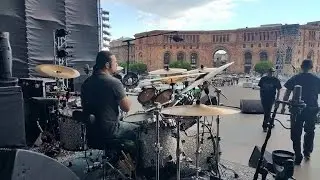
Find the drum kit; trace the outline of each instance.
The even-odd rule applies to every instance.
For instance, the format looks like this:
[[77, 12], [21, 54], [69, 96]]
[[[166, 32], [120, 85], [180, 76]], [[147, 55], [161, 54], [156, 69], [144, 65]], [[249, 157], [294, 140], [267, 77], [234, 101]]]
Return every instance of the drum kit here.
[[[144, 108], [144, 110], [124, 117], [122, 121], [138, 124], [143, 126], [140, 133], [142, 162], [145, 172], [151, 172], [147, 169], [152, 169], [155, 174], [150, 175], [150, 179], [160, 180], [160, 172], [169, 166], [176, 170], [175, 179], [181, 180], [181, 162], [186, 161], [190, 163], [190, 158], [186, 157], [182, 149], [180, 132], [185, 130], [196, 124], [196, 138], [195, 167], [191, 168], [196, 172], [192, 179], [203, 179], [199, 173], [202, 172], [199, 161], [201, 152], [200, 133], [200, 126], [206, 126], [201, 119], [206, 118], [206, 116], [217, 116], [216, 120], [217, 130], [216, 135], [213, 137], [211, 127], [209, 128], [214, 144], [214, 161], [218, 166], [220, 153], [219, 150], [219, 130], [220, 116], [238, 113], [236, 110], [223, 108], [215, 105], [208, 105], [200, 104], [200, 97], [203, 90], [201, 86], [228, 67], [234, 63], [230, 63], [218, 68], [203, 68], [191, 71], [191, 73], [184, 69], [172, 68], [162, 69], [150, 72], [149, 74], [164, 76], [160, 78], [150, 80], [150, 82], [160, 82], [171, 85], [171, 88], [160, 91], [153, 87], [143, 88], [141, 92], [137, 95], [137, 100]], [[67, 67], [47, 64], [49, 65], [40, 65], [36, 67], [36, 71], [42, 75], [62, 80], [75, 78], [80, 75], [77, 70]], [[74, 128], [78, 131], [82, 131], [82, 126], [78, 123], [71, 124], [63, 121], [66, 126], [61, 127], [59, 131], [64, 131], [69, 133], [60, 132], [60, 140], [65, 147], [65, 149], [80, 150], [81, 138], [75, 138], [75, 142], [71, 143], [69, 137], [74, 136], [69, 132], [76, 134], [81, 137], [81, 133], [75, 133]], [[193, 82], [189, 86], [187, 82], [181, 91], [176, 90], [175, 86], [179, 83], [186, 81], [190, 78], [194, 78], [199, 77]], [[73, 119], [69, 108], [62, 108], [59, 113], [66, 118]], [[74, 100], [73, 104], [81, 108], [81, 104]], [[210, 173], [219, 172], [218, 167], [214, 170], [210, 169]], [[65, 87], [61, 86], [57, 91], [62, 93]], [[150, 144], [156, 145], [150, 148]]]
[[[144, 88], [138, 95], [138, 101], [146, 110], [133, 114], [123, 118], [123, 121], [143, 125], [147, 127], [146, 134], [144, 130], [141, 135], [142, 147], [143, 167], [149, 173], [148, 168], [152, 167], [155, 172], [147, 179], [171, 179], [167, 177], [163, 177], [163, 173], [167, 171], [169, 166], [177, 171], [174, 180], [186, 179], [187, 177], [181, 177], [182, 162], [190, 163], [192, 160], [186, 156], [182, 149], [180, 132], [185, 130], [196, 124], [196, 148], [195, 167], [191, 168], [196, 171], [191, 179], [205, 179], [199, 175], [201, 171], [199, 159], [201, 154], [200, 131], [200, 126], [207, 126], [201, 119], [205, 120], [207, 116], [217, 116], [216, 121], [217, 129], [216, 136], [213, 136], [211, 128], [209, 128], [213, 143], [214, 155], [212, 163], [216, 163], [215, 168], [207, 171], [213, 176], [219, 174], [220, 147], [219, 144], [220, 138], [219, 133], [220, 116], [238, 113], [239, 111], [232, 109], [228, 109], [213, 105], [208, 105], [200, 104], [200, 96], [196, 96], [195, 91], [201, 86], [228, 67], [234, 63], [230, 63], [218, 68], [209, 68], [204, 71], [197, 70], [192, 73], [182, 69], [162, 69], [150, 72], [149, 74], [164, 76], [166, 77], [149, 80], [152, 82], [159, 82], [169, 84], [172, 88], [160, 91], [153, 87]], [[202, 76], [179, 92], [174, 89], [175, 85], [186, 80], [191, 77], [198, 77]], [[150, 149], [150, 144], [155, 144], [154, 149]], [[196, 92], [201, 94], [203, 89]], [[183, 74], [177, 75], [171, 76], [174, 74]], [[187, 127], [181, 126], [187, 124]], [[231, 170], [236, 176], [238, 175]], [[186, 167], [190, 168], [191, 166]]]

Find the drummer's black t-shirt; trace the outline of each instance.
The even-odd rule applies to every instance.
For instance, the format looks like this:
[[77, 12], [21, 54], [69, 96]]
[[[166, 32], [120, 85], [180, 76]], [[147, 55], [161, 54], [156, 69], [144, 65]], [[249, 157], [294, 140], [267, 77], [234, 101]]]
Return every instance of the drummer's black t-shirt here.
[[81, 99], [83, 110], [86, 115], [91, 114], [95, 115], [96, 119], [94, 125], [93, 123], [95, 133], [96, 133], [107, 138], [111, 136], [118, 126], [119, 118], [119, 105], [120, 101], [126, 96], [122, 83], [116, 78], [108, 74], [100, 72], [96, 72], [87, 79], [86, 79], [81, 88]]

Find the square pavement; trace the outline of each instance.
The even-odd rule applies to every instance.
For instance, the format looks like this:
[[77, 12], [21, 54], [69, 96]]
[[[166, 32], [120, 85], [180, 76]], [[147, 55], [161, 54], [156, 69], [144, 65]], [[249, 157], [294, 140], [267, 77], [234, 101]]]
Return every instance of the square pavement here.
[[[241, 114], [234, 114], [236, 115], [221, 116], [220, 129], [221, 135], [221, 148], [222, 154], [221, 158], [233, 162], [248, 166], [249, 159], [253, 150], [256, 145], [261, 147], [267, 134], [262, 132], [262, 126], [263, 115]], [[314, 151], [309, 162], [303, 162], [300, 166], [296, 166], [295, 171], [295, 178], [299, 180], [318, 180], [320, 175], [320, 136], [319, 125], [316, 128]], [[220, 87], [228, 99], [221, 97], [221, 102], [227, 105], [240, 107], [240, 99], [259, 99], [259, 91], [248, 88], [243, 88], [239, 86]], [[275, 122], [275, 127], [272, 131], [272, 135], [268, 142], [267, 151], [272, 152], [273, 150], [280, 149], [292, 151], [292, 144], [290, 138], [290, 130], [285, 129], [277, 122]], [[136, 96], [129, 96], [133, 103], [132, 105], [133, 109], [128, 114], [132, 114], [143, 109], [137, 101]], [[276, 118], [280, 120], [286, 127], [290, 127], [289, 116], [283, 115], [277, 115]], [[187, 130], [190, 132], [196, 132], [196, 127], [194, 126]], [[281, 94], [283, 94], [285, 90], [284, 88]]]

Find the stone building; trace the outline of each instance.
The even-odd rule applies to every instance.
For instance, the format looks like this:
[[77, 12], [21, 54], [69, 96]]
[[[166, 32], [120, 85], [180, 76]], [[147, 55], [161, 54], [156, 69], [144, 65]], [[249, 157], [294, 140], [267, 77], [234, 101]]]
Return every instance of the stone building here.
[[[240, 73], [244, 72], [249, 73], [257, 62], [264, 60], [268, 60], [276, 64], [282, 56], [283, 68], [284, 73], [292, 73], [293, 69], [298, 67], [302, 60], [308, 58], [313, 60], [315, 65], [315, 70], [319, 72], [320, 58], [320, 21], [316, 22], [312, 22], [302, 25], [283, 25], [279, 24], [263, 25], [259, 27], [230, 30], [202, 31], [179, 31], [179, 36], [185, 40], [181, 42], [174, 42], [171, 37], [175, 34], [170, 34], [171, 31], [162, 31], [158, 30], [136, 34], [135, 37], [150, 36], [135, 40], [135, 60], [147, 64], [149, 70], [161, 69], [164, 65], [176, 60], [189, 61], [194, 67], [198, 67], [202, 64], [208, 67], [213, 67], [221, 64], [216, 62], [218, 58], [216, 52], [222, 50], [227, 53], [223, 57], [228, 59], [224, 63], [233, 61], [234, 65], [230, 67], [229, 71]], [[292, 27], [296, 27], [296, 34], [292, 36]], [[167, 34], [155, 36], [153, 35], [165, 33]], [[287, 27], [291, 27], [291, 30], [286, 30]], [[291, 47], [287, 47], [287, 42]]]
[[[123, 37], [116, 40], [111, 41], [110, 44], [109, 50], [115, 55], [118, 61], [118, 63], [122, 63], [127, 61], [128, 57], [128, 47], [126, 42], [122, 42], [125, 40], [129, 39], [131, 38], [125, 38]], [[130, 47], [129, 58], [130, 62], [136, 61], [135, 60], [135, 52], [134, 43], [132, 40], [130, 43]]]

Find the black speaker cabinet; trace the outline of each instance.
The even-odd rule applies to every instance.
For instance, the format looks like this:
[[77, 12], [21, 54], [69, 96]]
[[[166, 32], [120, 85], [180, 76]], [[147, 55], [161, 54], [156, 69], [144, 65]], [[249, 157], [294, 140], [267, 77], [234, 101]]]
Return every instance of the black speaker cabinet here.
[[0, 148], [13, 147], [22, 147], [26, 145], [25, 130], [24, 106], [24, 104], [21, 88], [22, 87], [16, 86], [13, 87], [0, 87], [0, 144]]
[[1, 150], [0, 148], [0, 174], [1, 180], [23, 180], [21, 179], [28, 180], [79, 180], [79, 178], [68, 168], [62, 164], [53, 159], [42, 154], [30, 151], [18, 149], [14, 149], [10, 150], [11, 149]]
[[249, 114], [263, 114], [264, 112], [263, 107], [260, 100], [247, 100], [241, 99], [240, 102], [240, 108], [242, 113]]
[[[258, 164], [259, 159], [261, 154], [261, 147], [255, 146], [249, 160], [249, 167], [256, 168]], [[274, 172], [273, 165], [272, 154], [270, 152], [266, 151], [265, 151], [263, 160], [263, 164], [270, 172]]]

